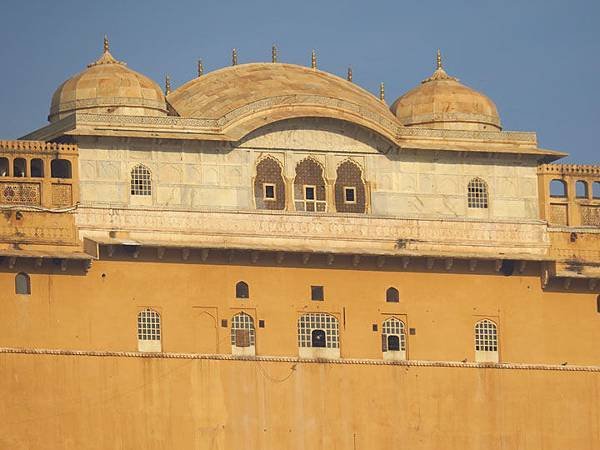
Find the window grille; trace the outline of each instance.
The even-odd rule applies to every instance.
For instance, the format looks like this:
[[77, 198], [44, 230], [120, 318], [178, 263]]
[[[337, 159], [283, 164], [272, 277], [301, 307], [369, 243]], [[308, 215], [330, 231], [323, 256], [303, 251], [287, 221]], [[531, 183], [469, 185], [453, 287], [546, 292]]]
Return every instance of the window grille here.
[[387, 289], [386, 294], [386, 302], [399, 302], [399, 292], [396, 288], [392, 287], [391, 287]]
[[[325, 333], [325, 343], [324, 347], [329, 348], [339, 348], [339, 330], [337, 318], [329, 314], [323, 313], [311, 313], [300, 316], [298, 323], [298, 343], [299, 347], [313, 347], [313, 331], [320, 331]], [[317, 337], [321, 333], [315, 333]]]
[[243, 281], [241, 281], [236, 284], [235, 292], [236, 290], [236, 298], [245, 299], [249, 298], [249, 288], [248, 284]]
[[231, 345], [239, 347], [247, 347], [255, 345], [255, 330], [253, 318], [245, 313], [240, 313], [232, 317], [231, 326]]
[[498, 352], [498, 338], [497, 327], [495, 323], [487, 319], [478, 322], [475, 326], [475, 350], [485, 352]]
[[149, 169], [141, 164], [134, 167], [131, 172], [131, 195], [144, 196], [150, 196], [152, 192], [151, 181], [151, 173]]
[[146, 309], [138, 313], [138, 340], [143, 341], [160, 341], [161, 337], [160, 316], [158, 312], [150, 309]]
[[382, 332], [382, 339], [383, 351], [406, 351], [406, 345], [405, 326], [402, 321], [394, 317], [393, 317], [383, 321]]
[[478, 178], [474, 178], [469, 182], [468, 187], [468, 208], [488, 208], [488, 194], [487, 185], [484, 180]]
[[15, 277], [15, 290], [16, 294], [30, 295], [31, 291], [30, 278], [28, 274], [24, 273], [18, 273]]

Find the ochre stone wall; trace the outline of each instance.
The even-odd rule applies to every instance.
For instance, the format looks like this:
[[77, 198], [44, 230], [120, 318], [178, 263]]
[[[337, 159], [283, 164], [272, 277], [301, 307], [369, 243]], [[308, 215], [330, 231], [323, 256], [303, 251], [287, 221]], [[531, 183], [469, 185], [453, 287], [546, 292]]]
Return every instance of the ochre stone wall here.
[[600, 408], [597, 400], [600, 389], [599, 373], [561, 371], [385, 366], [271, 362], [0, 354], [3, 381], [0, 385], [0, 448], [13, 450], [44, 449], [165, 449], [273, 449], [324, 450], [337, 449], [378, 450], [388, 448], [424, 450], [536, 449], [553, 450], [588, 450], [600, 447]]

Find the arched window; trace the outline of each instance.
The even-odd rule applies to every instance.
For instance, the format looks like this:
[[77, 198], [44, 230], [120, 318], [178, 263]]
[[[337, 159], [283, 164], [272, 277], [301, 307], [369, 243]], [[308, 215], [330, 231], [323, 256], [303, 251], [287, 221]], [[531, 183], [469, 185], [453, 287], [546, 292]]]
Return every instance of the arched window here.
[[5, 176], [9, 176], [9, 162], [8, 158], [4, 157], [0, 157], [0, 176], [5, 177]]
[[160, 314], [152, 309], [146, 308], [138, 313], [137, 319], [138, 351], [143, 352], [161, 352], [161, 321]]
[[468, 208], [488, 208], [488, 190], [487, 185], [483, 179], [479, 178], [473, 178], [468, 184]]
[[143, 164], [139, 164], [134, 167], [131, 172], [131, 195], [138, 196], [150, 196], [152, 193], [151, 177], [151, 173], [149, 169], [145, 166]]
[[39, 158], [35, 158], [31, 160], [30, 165], [30, 176], [33, 177], [40, 177], [38, 178], [44, 177], [44, 169], [43, 160]]
[[365, 186], [362, 177], [362, 172], [358, 165], [352, 161], [347, 160], [338, 166], [337, 171], [337, 175], [335, 185], [335, 198], [336, 210], [339, 212], [362, 213], [366, 212], [366, 205]]
[[25, 159], [23, 158], [15, 158], [13, 162], [13, 176], [16, 177], [25, 177], [26, 175], [26, 168], [27, 164]]
[[578, 180], [577, 182], [576, 180], [576, 198], [583, 199], [587, 198], [588, 196], [588, 184], [587, 182], [582, 180]]
[[59, 159], [55, 159], [51, 161], [51, 178], [63, 178], [67, 179], [72, 178], [72, 172], [71, 163], [69, 160]]
[[255, 346], [255, 330], [253, 318], [249, 315], [243, 312], [233, 316], [231, 323], [231, 336], [232, 352], [238, 354], [253, 355]]
[[28, 274], [22, 272], [15, 275], [15, 290], [16, 294], [29, 295], [31, 294], [30, 278]]
[[553, 197], [562, 198], [567, 197], [567, 187], [566, 183], [562, 180], [555, 179], [550, 181], [550, 196]]
[[392, 287], [391, 287], [387, 289], [386, 294], [386, 302], [399, 302], [399, 292], [396, 288]]
[[255, 201], [257, 209], [278, 210], [283, 210], [285, 207], [285, 183], [282, 174], [282, 168], [279, 162], [272, 157], [268, 156], [258, 162], [256, 169], [256, 176], [254, 184]]
[[600, 182], [596, 181], [594, 181], [592, 185], [592, 197], [595, 199], [600, 199]]
[[247, 283], [243, 281], [241, 281], [237, 283], [235, 288], [236, 298], [241, 299], [245, 299], [249, 298], [249, 287]]
[[492, 321], [487, 318], [476, 323], [475, 328], [475, 358], [477, 362], [498, 362], [498, 338], [497, 325]]
[[[339, 330], [338, 319], [332, 315], [324, 313], [310, 313], [300, 316], [298, 322], [298, 344], [300, 348], [300, 357], [317, 357], [321, 356], [330, 357], [339, 357]], [[309, 349], [324, 349], [326, 353], [314, 353]]]
[[406, 350], [406, 339], [404, 322], [394, 317], [391, 317], [383, 322], [382, 331], [382, 351], [387, 359], [404, 359]]
[[295, 208], [297, 211], [320, 212], [325, 212], [327, 207], [325, 182], [323, 174], [323, 169], [321, 165], [311, 158], [306, 158], [298, 163], [296, 167], [296, 175], [294, 181], [294, 198]]

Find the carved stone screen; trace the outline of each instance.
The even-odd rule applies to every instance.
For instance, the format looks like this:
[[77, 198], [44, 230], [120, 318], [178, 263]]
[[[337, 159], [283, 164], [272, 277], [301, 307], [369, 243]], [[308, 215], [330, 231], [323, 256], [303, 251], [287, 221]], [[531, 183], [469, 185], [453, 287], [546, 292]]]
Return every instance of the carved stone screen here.
[[0, 201], [5, 204], [41, 205], [41, 191], [39, 183], [27, 183], [5, 182], [0, 182]]
[[72, 186], [67, 184], [52, 184], [52, 204], [55, 206], [72, 206]]
[[560, 225], [567, 226], [567, 204], [550, 204], [548, 223], [555, 225]]
[[[336, 210], [339, 212], [364, 213], [366, 208], [365, 189], [360, 168], [354, 163], [350, 161], [344, 161], [337, 169], [337, 176], [335, 184], [335, 198]], [[355, 192], [354, 198], [348, 198], [346, 192], [347, 188], [354, 188]]]
[[581, 206], [581, 219], [582, 225], [587, 226], [600, 226], [600, 206]]

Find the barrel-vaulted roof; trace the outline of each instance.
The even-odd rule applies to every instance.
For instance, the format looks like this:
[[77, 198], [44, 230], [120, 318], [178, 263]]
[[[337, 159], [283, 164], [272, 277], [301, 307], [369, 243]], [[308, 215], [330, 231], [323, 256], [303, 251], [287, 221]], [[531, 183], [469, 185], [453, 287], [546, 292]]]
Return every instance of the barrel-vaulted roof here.
[[393, 140], [400, 125], [385, 103], [355, 84], [339, 77], [319, 70], [291, 64], [273, 63], [253, 63], [227, 67], [199, 77], [183, 85], [168, 95], [167, 100], [180, 117], [218, 120], [220, 125], [231, 134], [241, 136], [261, 126], [283, 119], [299, 117], [331, 117], [356, 123], [380, 133]]

